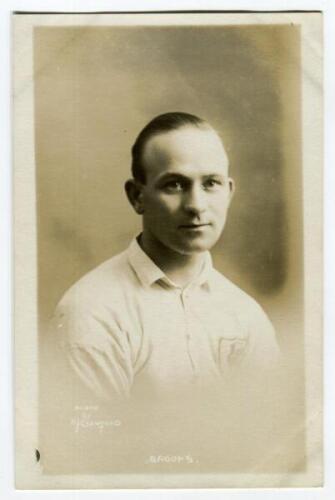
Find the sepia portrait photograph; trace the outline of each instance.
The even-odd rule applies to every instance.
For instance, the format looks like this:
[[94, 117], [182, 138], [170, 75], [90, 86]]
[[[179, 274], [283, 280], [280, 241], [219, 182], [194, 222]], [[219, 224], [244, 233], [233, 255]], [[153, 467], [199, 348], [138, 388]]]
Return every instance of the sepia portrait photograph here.
[[319, 487], [323, 482], [322, 397], [322, 18], [321, 12], [289, 13], [160, 13], [30, 14], [12, 14], [14, 63], [13, 67], [15, 240], [15, 325], [16, 487], [22, 489]]

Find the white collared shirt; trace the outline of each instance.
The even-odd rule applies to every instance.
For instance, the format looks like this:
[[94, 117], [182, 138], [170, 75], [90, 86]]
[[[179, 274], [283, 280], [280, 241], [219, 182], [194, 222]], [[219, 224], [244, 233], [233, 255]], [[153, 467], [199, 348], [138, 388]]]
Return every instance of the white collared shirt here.
[[103, 263], [87, 274], [68, 290], [56, 308], [51, 328], [75, 377], [97, 397], [108, 401], [115, 394], [126, 397], [132, 394], [137, 386], [147, 387], [159, 394], [172, 392], [189, 387], [209, 387], [220, 383], [244, 367], [262, 369], [271, 368], [278, 362], [279, 352], [273, 328], [268, 318], [257, 302], [213, 268], [210, 254], [206, 252], [203, 269], [195, 280], [183, 289], [175, 285], [155, 264], [145, 253], [134, 238], [127, 250]]

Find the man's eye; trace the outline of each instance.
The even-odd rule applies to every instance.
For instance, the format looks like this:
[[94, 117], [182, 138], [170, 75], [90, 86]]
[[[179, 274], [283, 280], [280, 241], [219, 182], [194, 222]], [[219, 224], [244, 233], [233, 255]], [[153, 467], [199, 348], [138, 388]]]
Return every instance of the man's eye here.
[[214, 179], [209, 179], [205, 181], [204, 184], [203, 183], [205, 189], [210, 189], [218, 187], [223, 184], [221, 182], [221, 181]]
[[178, 192], [183, 190], [183, 184], [179, 181], [169, 181], [163, 186], [166, 191], [173, 192]]

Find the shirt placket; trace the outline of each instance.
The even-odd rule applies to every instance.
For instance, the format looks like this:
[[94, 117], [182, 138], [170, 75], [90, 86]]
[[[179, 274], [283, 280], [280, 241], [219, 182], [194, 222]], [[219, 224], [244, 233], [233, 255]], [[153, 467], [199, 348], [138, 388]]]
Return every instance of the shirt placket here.
[[180, 300], [183, 312], [184, 322], [184, 334], [186, 346], [186, 350], [191, 367], [192, 373], [194, 380], [198, 377], [198, 368], [196, 360], [194, 353], [194, 341], [191, 328], [190, 305], [190, 294], [191, 292], [189, 288], [179, 291]]

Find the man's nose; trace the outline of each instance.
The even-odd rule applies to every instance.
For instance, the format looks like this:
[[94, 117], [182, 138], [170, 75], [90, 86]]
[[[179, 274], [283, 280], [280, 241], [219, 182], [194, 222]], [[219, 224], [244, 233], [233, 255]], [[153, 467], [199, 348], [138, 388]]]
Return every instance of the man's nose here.
[[184, 209], [188, 212], [196, 215], [201, 213], [205, 210], [207, 205], [206, 194], [203, 189], [199, 186], [192, 186], [185, 195], [184, 205]]

